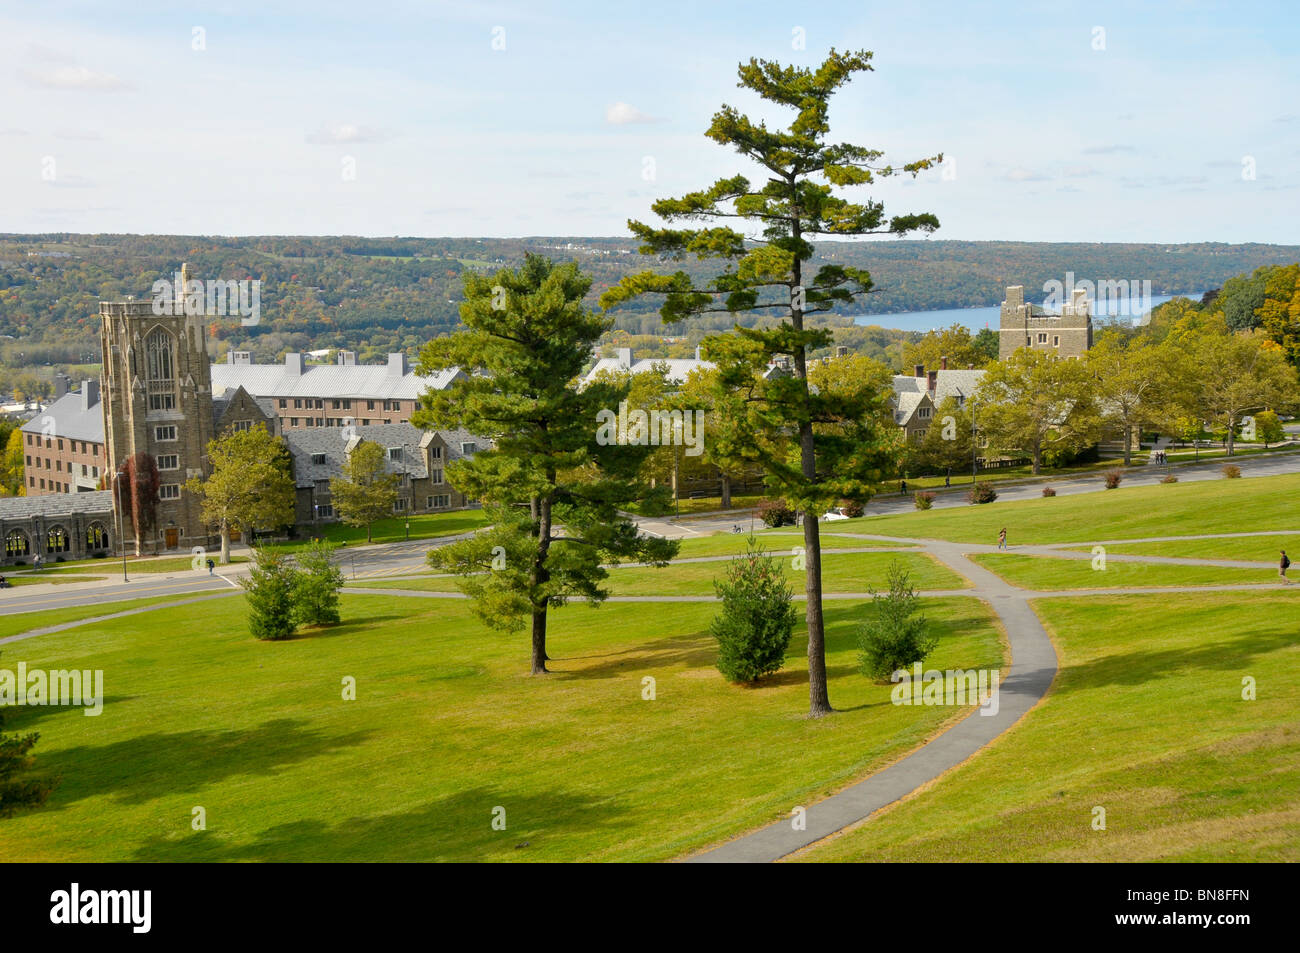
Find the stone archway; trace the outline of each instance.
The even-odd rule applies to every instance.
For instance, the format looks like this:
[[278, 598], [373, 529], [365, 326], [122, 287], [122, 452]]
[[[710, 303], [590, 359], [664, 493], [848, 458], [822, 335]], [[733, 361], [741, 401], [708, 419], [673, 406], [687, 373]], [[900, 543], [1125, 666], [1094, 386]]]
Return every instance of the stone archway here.
[[48, 527], [46, 531], [46, 544], [45, 551], [52, 555], [61, 555], [70, 553], [72, 549], [72, 538], [62, 524], [55, 524]]
[[110, 547], [110, 535], [102, 523], [98, 521], [93, 521], [88, 524], [86, 531], [85, 546], [87, 553], [96, 553], [108, 551]]
[[5, 540], [5, 555], [7, 559], [23, 558], [31, 555], [31, 538], [24, 530], [16, 528], [7, 532]]

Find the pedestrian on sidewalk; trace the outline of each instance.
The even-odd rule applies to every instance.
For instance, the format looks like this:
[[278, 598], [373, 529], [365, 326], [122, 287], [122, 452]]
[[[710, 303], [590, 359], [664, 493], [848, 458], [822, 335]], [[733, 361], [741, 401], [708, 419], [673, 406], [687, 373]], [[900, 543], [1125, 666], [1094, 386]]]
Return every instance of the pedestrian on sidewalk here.
[[1287, 569], [1289, 568], [1291, 562], [1285, 551], [1282, 549], [1279, 564], [1279, 577], [1285, 582], [1289, 583], [1290, 581], [1286, 576]]
[[209, 557], [206, 562], [208, 570], [210, 576], [214, 574], [214, 570], [215, 562]]
[[1007, 531], [1005, 527], [1000, 530], [998, 538], [998, 549], [1003, 550], [1007, 549], [1007, 545], [1006, 541], [1007, 535]]

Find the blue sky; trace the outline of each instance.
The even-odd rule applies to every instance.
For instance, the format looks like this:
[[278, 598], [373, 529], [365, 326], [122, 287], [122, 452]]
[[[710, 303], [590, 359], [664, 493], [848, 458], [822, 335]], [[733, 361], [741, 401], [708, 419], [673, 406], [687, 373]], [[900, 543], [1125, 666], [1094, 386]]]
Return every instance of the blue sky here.
[[702, 135], [721, 102], [780, 120], [735, 83], [735, 64], [753, 55], [813, 67], [830, 47], [873, 50], [876, 72], [856, 77], [832, 106], [833, 138], [884, 149], [897, 162], [944, 151], [949, 169], [874, 188], [889, 213], [933, 211], [943, 224], [935, 238], [972, 240], [1300, 242], [1300, 11], [1288, 3], [933, 3], [823, 2], [807, 9], [776, 2], [535, 3], [479, 2], [56, 2], [0, 4], [0, 231], [115, 231], [216, 234], [623, 235], [628, 217], [647, 218], [649, 202], [752, 167]]

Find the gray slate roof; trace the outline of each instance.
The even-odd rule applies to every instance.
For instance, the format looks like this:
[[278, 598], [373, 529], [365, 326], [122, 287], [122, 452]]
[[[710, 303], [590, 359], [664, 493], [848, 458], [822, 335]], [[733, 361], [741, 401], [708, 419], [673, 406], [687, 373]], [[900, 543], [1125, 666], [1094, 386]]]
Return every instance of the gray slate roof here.
[[[971, 398], [985, 372], [981, 370], [940, 370], [936, 372], [936, 383], [933, 400], [936, 407], [950, 396], [963, 400]], [[909, 420], [928, 391], [928, 378], [905, 375], [893, 375], [893, 385], [896, 423], [902, 424]]]
[[83, 410], [81, 392], [70, 392], [47, 406], [44, 412], [35, 415], [20, 428], [25, 432], [42, 433], [45, 429], [46, 418], [54, 418], [53, 436], [102, 443], [105, 438], [101, 403], [97, 402], [87, 410]]
[[240, 385], [252, 396], [270, 398], [295, 397], [408, 400], [415, 400], [426, 390], [444, 390], [463, 373], [457, 368], [446, 369], [430, 377], [422, 377], [412, 372], [399, 376], [390, 372], [386, 365], [306, 365], [299, 374], [292, 372], [282, 364], [269, 365], [216, 363], [211, 366], [212, 393], [223, 393]]
[[[408, 474], [414, 480], [428, 477], [421, 444], [429, 433], [408, 423], [360, 425], [351, 428], [315, 428], [287, 430], [283, 435], [289, 446], [293, 459], [296, 485], [309, 488], [317, 481], [340, 477], [352, 433], [361, 440], [378, 444], [386, 449], [402, 447], [401, 460], [387, 462], [388, 472]], [[449, 445], [442, 464], [462, 458], [462, 444], [474, 443], [478, 449], [485, 449], [490, 443], [463, 430], [440, 430], [435, 432]], [[312, 454], [325, 454], [325, 463], [312, 463]]]
[[0, 520], [9, 521], [28, 519], [35, 516], [48, 518], [65, 517], [77, 514], [112, 515], [112, 490], [74, 493], [58, 493], [27, 497], [0, 497]]

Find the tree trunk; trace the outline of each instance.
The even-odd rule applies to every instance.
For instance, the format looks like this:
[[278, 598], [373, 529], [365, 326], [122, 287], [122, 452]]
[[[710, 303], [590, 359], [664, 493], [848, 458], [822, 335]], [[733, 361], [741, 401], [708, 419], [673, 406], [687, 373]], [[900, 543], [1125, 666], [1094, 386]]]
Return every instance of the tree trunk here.
[[731, 508], [731, 485], [729, 477], [725, 473], [721, 473], [721, 508], [726, 509]]
[[1123, 429], [1123, 465], [1127, 468], [1131, 463], [1131, 445], [1132, 429], [1131, 424], [1126, 422]]
[[[534, 497], [531, 508], [535, 517], [538, 537], [537, 549], [530, 572], [530, 588], [535, 599], [538, 587], [549, 581], [549, 573], [545, 564], [549, 549], [552, 515], [550, 499]], [[545, 602], [539, 608], [534, 600], [532, 619], [532, 637], [531, 674], [535, 675], [548, 673], [546, 666], [549, 656], [546, 649], [546, 630], [547, 616]], [[554, 475], [550, 474], [550, 482], [554, 484]]]
[[228, 565], [230, 561], [229, 527], [227, 521], [223, 518], [220, 524], [220, 554], [219, 561], [221, 565]]
[[546, 637], [547, 611], [544, 605], [540, 608], [534, 607], [532, 615], [531, 662], [531, 674], [535, 675], [548, 673], [546, 662], [548, 658], [546, 651]]
[[1228, 458], [1234, 456], [1234, 428], [1233, 419], [1231, 416], [1228, 421], [1226, 440], [1225, 444]]
[[[806, 622], [808, 637], [809, 688], [810, 696], [810, 716], [819, 717], [830, 714], [833, 710], [829, 701], [826, 669], [824, 620], [822, 610], [822, 585], [820, 555], [819, 522], [813, 514], [805, 513], [804, 523], [806, 583], [805, 590], [807, 595]], [[811, 427], [808, 437], [811, 441]]]
[[[805, 512], [804, 523], [807, 608], [806, 619], [808, 647], [810, 717], [821, 717], [833, 711], [828, 696], [822, 592], [819, 527], [816, 514]], [[800, 425], [801, 470], [806, 482], [813, 484], [816, 478], [814, 434], [811, 421], [805, 420]], [[796, 332], [804, 329], [802, 301], [802, 260], [796, 255], [793, 262], [791, 291], [791, 323]], [[806, 350], [800, 343], [794, 350], [795, 375], [803, 382], [805, 409], [808, 405]], [[796, 243], [802, 238], [797, 208], [791, 231]]]

